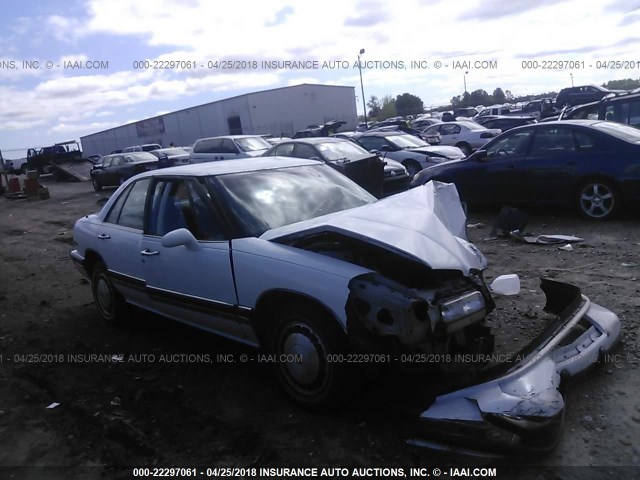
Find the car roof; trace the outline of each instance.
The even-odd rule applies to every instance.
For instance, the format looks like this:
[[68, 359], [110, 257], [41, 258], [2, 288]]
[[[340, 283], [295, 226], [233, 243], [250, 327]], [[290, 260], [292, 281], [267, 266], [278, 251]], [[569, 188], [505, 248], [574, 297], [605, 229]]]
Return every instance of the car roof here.
[[281, 143], [307, 143], [311, 144], [326, 143], [335, 143], [349, 141], [343, 138], [327, 137], [309, 137], [307, 138], [293, 139], [287, 140]]
[[389, 131], [371, 131], [363, 132], [361, 136], [385, 136], [383, 137], [392, 136], [407, 135], [411, 136], [411, 135], [403, 131], [397, 130], [393, 130]]
[[150, 176], [162, 176], [166, 175], [175, 176], [212, 176], [225, 174], [266, 170], [291, 167], [306, 166], [316, 166], [322, 163], [315, 160], [298, 159], [291, 157], [272, 156], [268, 157], [259, 157], [216, 161], [193, 164], [183, 166], [152, 170], [141, 174], [138, 178]]
[[205, 140], [209, 140], [221, 138], [231, 139], [246, 138], [264, 138], [260, 135], [218, 135], [220, 136], [207, 137], [198, 139], [197, 141]]

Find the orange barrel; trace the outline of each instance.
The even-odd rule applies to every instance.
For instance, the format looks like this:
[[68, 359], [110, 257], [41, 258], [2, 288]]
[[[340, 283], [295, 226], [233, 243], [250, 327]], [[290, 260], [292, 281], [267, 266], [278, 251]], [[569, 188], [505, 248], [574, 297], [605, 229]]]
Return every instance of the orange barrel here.
[[24, 189], [27, 196], [37, 196], [39, 187], [39, 183], [37, 179], [31, 179], [27, 178], [24, 182]]
[[11, 179], [10, 179], [8, 183], [8, 189], [10, 193], [14, 193], [22, 191], [21, 190], [20, 182], [19, 178], [15, 177]]

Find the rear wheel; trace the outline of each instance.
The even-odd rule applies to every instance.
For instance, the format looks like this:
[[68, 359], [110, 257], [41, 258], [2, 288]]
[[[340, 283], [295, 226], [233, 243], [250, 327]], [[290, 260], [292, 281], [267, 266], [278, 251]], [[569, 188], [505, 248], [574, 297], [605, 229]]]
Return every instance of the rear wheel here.
[[583, 183], [578, 189], [577, 202], [580, 213], [585, 217], [590, 219], [603, 220], [613, 217], [619, 210], [621, 203], [621, 198], [616, 189], [609, 181], [597, 179], [593, 179]]
[[335, 323], [334, 319], [322, 314], [309, 305], [300, 303], [289, 306], [278, 313], [272, 329], [268, 334], [268, 346], [275, 359], [275, 369], [280, 384], [292, 399], [303, 406], [314, 409], [323, 409], [337, 405], [350, 398], [350, 371], [347, 364], [336, 360], [335, 354], [343, 353], [347, 342], [344, 334]]
[[467, 158], [472, 153], [472, 149], [470, 145], [465, 142], [461, 142], [457, 144], [456, 143], [456, 147], [460, 148], [460, 149]]
[[122, 319], [126, 307], [126, 303], [123, 297], [117, 291], [114, 287], [108, 275], [106, 267], [103, 262], [98, 262], [93, 268], [91, 277], [92, 281], [91, 284], [94, 301], [99, 312], [103, 319], [110, 323], [119, 323]]

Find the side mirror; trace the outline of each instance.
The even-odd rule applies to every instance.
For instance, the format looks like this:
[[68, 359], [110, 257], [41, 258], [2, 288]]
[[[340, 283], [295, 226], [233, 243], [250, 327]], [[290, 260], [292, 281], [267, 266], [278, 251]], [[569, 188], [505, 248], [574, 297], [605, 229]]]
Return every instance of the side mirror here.
[[181, 229], [174, 230], [164, 235], [161, 240], [161, 245], [164, 247], [171, 248], [179, 246], [184, 246], [190, 250], [195, 250], [199, 249], [199, 245], [196, 239], [190, 231], [184, 228], [179, 228]]
[[474, 159], [477, 161], [487, 161], [488, 159], [486, 150], [477, 150], [473, 155]]

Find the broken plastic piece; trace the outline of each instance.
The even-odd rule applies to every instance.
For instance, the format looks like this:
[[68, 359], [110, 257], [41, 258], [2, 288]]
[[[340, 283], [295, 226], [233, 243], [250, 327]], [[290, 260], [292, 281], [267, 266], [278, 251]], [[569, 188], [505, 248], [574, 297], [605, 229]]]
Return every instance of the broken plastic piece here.
[[520, 282], [519, 278], [517, 274], [506, 274], [498, 277], [491, 283], [489, 287], [492, 293], [500, 295], [517, 295], [520, 291]]
[[55, 408], [60, 405], [60, 403], [54, 402], [52, 403], [45, 408], [50, 409], [51, 409]]
[[559, 248], [560, 250], [567, 251], [573, 251], [574, 249], [572, 245], [571, 244], [567, 244]]

